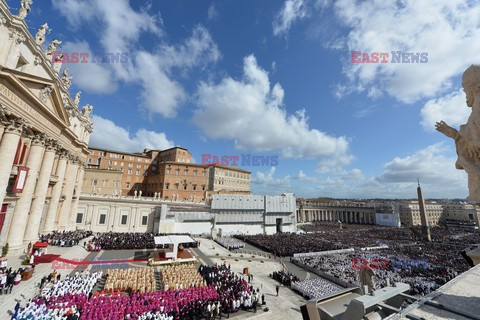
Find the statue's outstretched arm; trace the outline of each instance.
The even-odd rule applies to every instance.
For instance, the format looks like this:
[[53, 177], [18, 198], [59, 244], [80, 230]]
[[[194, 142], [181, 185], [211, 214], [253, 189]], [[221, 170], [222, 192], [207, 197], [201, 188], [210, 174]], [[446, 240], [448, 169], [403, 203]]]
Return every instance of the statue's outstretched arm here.
[[450, 127], [446, 122], [442, 121], [435, 123], [435, 128], [436, 130], [453, 139], [456, 139], [458, 132], [455, 128]]

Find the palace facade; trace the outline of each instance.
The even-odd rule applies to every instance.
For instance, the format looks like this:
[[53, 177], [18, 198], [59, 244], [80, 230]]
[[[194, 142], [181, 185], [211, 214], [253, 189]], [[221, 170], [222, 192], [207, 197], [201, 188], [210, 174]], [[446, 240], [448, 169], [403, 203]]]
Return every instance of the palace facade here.
[[[212, 165], [204, 165], [192, 163], [192, 155], [187, 149], [180, 147], [174, 147], [166, 150], [154, 150], [146, 149], [142, 152], [134, 153], [128, 153], [104, 149], [90, 148], [90, 154], [87, 161], [88, 170], [83, 182], [83, 186], [86, 193], [91, 193], [110, 195], [139, 196], [160, 198], [166, 200], [200, 202], [206, 201], [214, 194], [250, 194], [250, 172], [236, 167]], [[105, 176], [107, 171], [120, 172], [121, 178], [114, 181], [104, 178], [99, 180], [98, 176]], [[114, 189], [104, 187], [113, 182]], [[94, 189], [98, 192], [86, 192]]]
[[61, 42], [53, 38], [46, 51], [42, 48], [48, 24], [42, 25], [34, 37], [29, 33], [25, 18], [31, 8], [20, 8], [17, 15], [12, 14], [4, 0], [0, 0], [0, 113], [0, 246], [8, 243], [11, 251], [23, 250], [30, 242], [36, 241], [39, 233], [74, 229], [75, 217], [72, 213], [77, 211], [81, 185], [88, 152], [88, 142], [93, 129], [90, 117], [92, 106], [88, 105], [79, 110], [80, 93], [73, 100], [69, 92], [72, 79], [65, 68], [60, 76], [61, 62], [52, 63], [52, 54]]

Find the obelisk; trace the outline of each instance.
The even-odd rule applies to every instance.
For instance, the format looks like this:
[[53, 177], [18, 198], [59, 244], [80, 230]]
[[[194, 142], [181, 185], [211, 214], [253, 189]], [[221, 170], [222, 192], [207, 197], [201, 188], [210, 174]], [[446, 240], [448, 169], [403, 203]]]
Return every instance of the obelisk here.
[[421, 222], [422, 230], [422, 234], [425, 240], [431, 242], [431, 240], [430, 227], [428, 223], [428, 219], [425, 208], [425, 204], [423, 196], [421, 187], [419, 181], [418, 182], [418, 186], [417, 190], [418, 200], [419, 205]]

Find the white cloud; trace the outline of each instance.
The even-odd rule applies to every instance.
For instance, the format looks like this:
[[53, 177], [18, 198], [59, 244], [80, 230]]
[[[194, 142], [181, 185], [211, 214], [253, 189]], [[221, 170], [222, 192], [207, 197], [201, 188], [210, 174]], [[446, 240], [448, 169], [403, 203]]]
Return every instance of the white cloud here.
[[212, 20], [218, 17], [218, 12], [213, 2], [209, 7], [208, 10], [208, 19], [211, 20]]
[[[452, 156], [454, 146], [441, 143], [437, 143], [417, 151], [409, 155], [396, 157], [384, 164], [382, 172], [378, 174], [367, 176], [359, 169], [344, 170], [325, 172], [318, 175], [308, 175], [301, 169], [297, 177], [289, 177], [290, 183], [288, 187], [290, 192], [294, 192], [297, 196], [310, 197], [362, 198], [416, 198], [417, 177], [419, 178], [424, 192], [424, 196], [428, 198], [464, 198], [468, 195], [467, 184], [467, 177], [464, 171], [455, 169], [456, 156]], [[273, 176], [269, 179], [264, 179], [266, 184], [272, 180], [282, 181], [283, 177]]]
[[[349, 59], [343, 71], [348, 78], [347, 85], [356, 88], [347, 92], [368, 90], [371, 95], [377, 96], [379, 91], [387, 93], [404, 103], [412, 103], [422, 98], [432, 97], [452, 86], [451, 80], [478, 59], [480, 30], [480, 1], [446, 0], [436, 1], [434, 5], [428, 0], [386, 1], [370, 1], [340, 0], [335, 3], [333, 8], [340, 22], [350, 28], [347, 38]], [[350, 51], [375, 52], [389, 52], [391, 62], [391, 51], [428, 53], [428, 63], [351, 63]], [[373, 93], [370, 88], [376, 88]]]
[[198, 103], [199, 107], [194, 113], [194, 122], [203, 132], [206, 137], [213, 139], [233, 139], [237, 148], [241, 150], [260, 151], [280, 150], [282, 156], [287, 158], [316, 157], [334, 158], [348, 156], [349, 144], [346, 137], [334, 137], [310, 127], [304, 110], [300, 110], [293, 114], [288, 114], [283, 108], [284, 91], [278, 83], [271, 86], [267, 72], [258, 66], [255, 56], [251, 55], [244, 58], [243, 80], [236, 80], [226, 76], [219, 84], [201, 83], [198, 90]]
[[112, 121], [93, 114], [92, 118], [93, 124], [95, 129], [92, 134], [89, 145], [93, 147], [109, 149], [118, 151], [131, 152], [141, 152], [144, 148], [155, 149], [167, 149], [172, 147], [175, 145], [173, 141], [168, 140], [165, 133], [161, 132], [150, 131], [142, 128], [133, 133], [126, 129], [117, 125]]
[[[193, 28], [191, 36], [183, 41], [176, 44], [167, 43], [163, 37], [162, 22], [160, 16], [150, 15], [146, 9], [135, 11], [130, 5], [128, 0], [117, 0], [114, 7], [109, 1], [78, 0], [75, 5], [71, 7], [71, 0], [52, 1], [54, 7], [61, 13], [74, 28], [81, 23], [90, 23], [97, 28], [99, 40], [103, 48], [102, 50], [95, 50], [111, 53], [128, 53], [129, 57], [127, 63], [112, 63], [105, 66], [103, 70], [111, 70], [115, 80], [120, 80], [126, 83], [140, 83], [142, 87], [141, 94], [142, 100], [141, 107], [151, 114], [158, 113], [166, 117], [174, 117], [181, 104], [186, 100], [187, 96], [180, 82], [175, 79], [175, 71], [181, 72], [183, 77], [192, 68], [216, 61], [220, 58], [220, 53], [215, 43], [206, 29], [200, 25]], [[149, 52], [140, 46], [139, 39], [144, 33], [156, 36], [151, 38], [156, 48]], [[86, 7], [90, 8], [85, 15], [72, 10]], [[90, 73], [91, 83], [98, 81], [96, 73]], [[88, 81], [79, 83], [88, 89]]]
[[449, 157], [445, 154], [449, 149], [442, 143], [437, 143], [406, 157], [397, 157], [385, 164], [383, 173], [376, 179], [381, 182], [395, 183], [416, 182], [417, 177], [424, 183], [445, 185], [450, 187], [457, 182], [461, 180], [462, 173], [454, 167], [455, 160], [453, 157]]
[[89, 44], [83, 40], [79, 42], [68, 42], [62, 43], [61, 51], [71, 56], [72, 53], [88, 53], [87, 63], [65, 63], [61, 66], [64, 68], [68, 68], [70, 74], [74, 77], [73, 82], [74, 84], [83, 90], [100, 93], [113, 93], [116, 89], [116, 83], [112, 74], [112, 70], [105, 64], [97, 63], [93, 63], [91, 58], [92, 52]]
[[307, 15], [306, 1], [302, 0], [286, 0], [283, 5], [281, 9], [277, 14], [273, 23], [273, 32], [275, 36], [279, 36], [287, 33], [295, 21], [305, 18]]
[[471, 108], [467, 107], [465, 94], [462, 89], [461, 89], [445, 96], [427, 101], [421, 110], [421, 115], [422, 119], [421, 123], [425, 130], [430, 131], [435, 131], [435, 123], [442, 120], [453, 127], [457, 127], [462, 124], [466, 123], [471, 112]]

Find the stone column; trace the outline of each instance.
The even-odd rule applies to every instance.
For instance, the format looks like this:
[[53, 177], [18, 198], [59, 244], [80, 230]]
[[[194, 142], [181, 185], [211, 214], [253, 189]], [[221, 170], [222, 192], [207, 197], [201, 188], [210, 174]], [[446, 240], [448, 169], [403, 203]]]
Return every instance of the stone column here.
[[65, 176], [67, 163], [68, 159], [68, 152], [65, 150], [60, 150], [60, 155], [57, 167], [56, 174], [58, 178], [57, 182], [54, 186], [52, 190], [52, 194], [45, 220], [44, 233], [48, 233], [52, 232], [55, 228], [55, 223], [56, 215], [63, 185], [63, 181]]
[[83, 163], [79, 165], [76, 183], [76, 185], [74, 189], [76, 198], [74, 199], [73, 200], [71, 213], [69, 230], [75, 230], [76, 228], [77, 211], [81, 192], [82, 182], [83, 184], [84, 169], [84, 165]]
[[24, 123], [21, 121], [15, 120], [11, 120], [7, 122], [0, 143], [0, 154], [1, 158], [0, 163], [0, 205], [3, 204], [4, 199], [6, 195], [7, 188], [13, 163], [21, 133], [22, 133], [24, 128]]
[[35, 197], [32, 203], [28, 220], [28, 222], [24, 237], [24, 242], [27, 243], [32, 242], [37, 240], [39, 231], [40, 223], [45, 204], [46, 197], [48, 190], [51, 175], [56, 154], [56, 145], [53, 140], [47, 140], [46, 144], [46, 148], [35, 191]]
[[68, 174], [66, 178], [65, 186], [63, 192], [64, 199], [62, 208], [59, 217], [59, 221], [58, 226], [59, 230], [68, 230], [69, 228], [71, 211], [72, 203], [73, 192], [77, 175], [78, 168], [80, 163], [78, 157], [74, 157], [71, 162], [69, 166]]
[[33, 195], [34, 193], [45, 148], [45, 136], [43, 135], [37, 134], [32, 137], [31, 145], [26, 165], [29, 169], [27, 177], [21, 197], [17, 202], [13, 213], [13, 217], [7, 242], [9, 243], [10, 247], [13, 252], [21, 250], [23, 245], [25, 232], [29, 218], [29, 212], [31, 207]]

